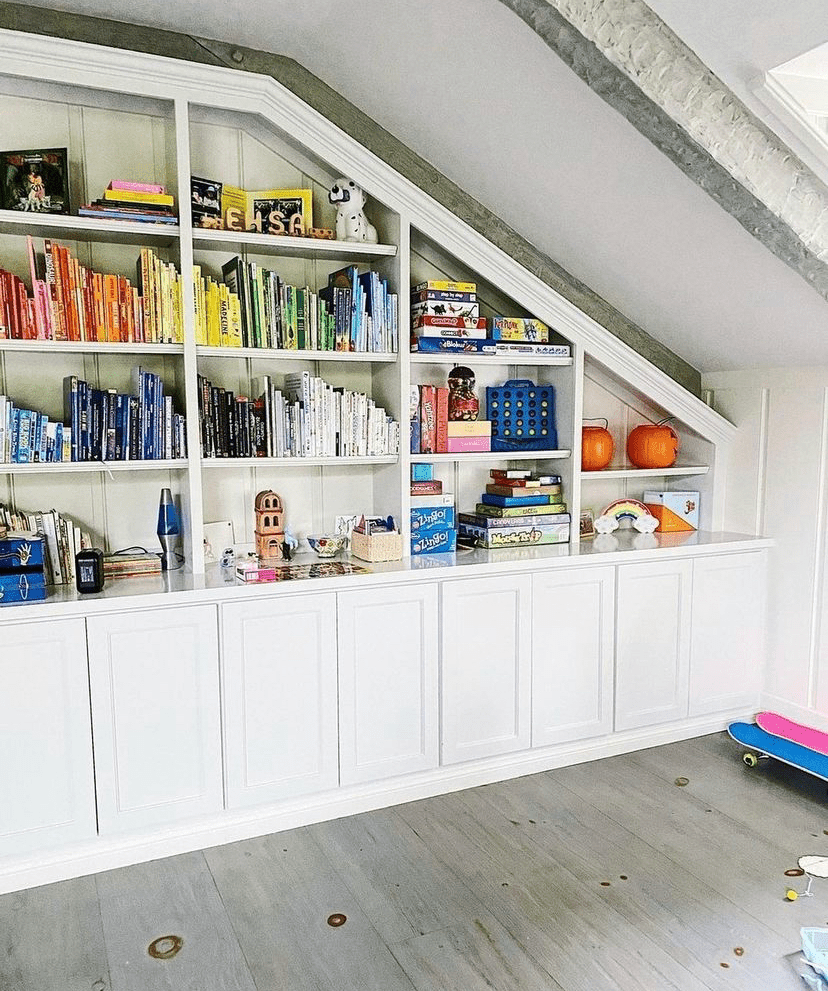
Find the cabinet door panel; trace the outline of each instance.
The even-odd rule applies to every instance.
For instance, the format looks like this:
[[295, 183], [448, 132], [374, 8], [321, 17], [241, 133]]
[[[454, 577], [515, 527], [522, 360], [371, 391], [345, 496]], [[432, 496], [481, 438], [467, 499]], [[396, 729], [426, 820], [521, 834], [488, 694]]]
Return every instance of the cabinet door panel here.
[[538, 746], [586, 738], [611, 732], [614, 641], [615, 572], [612, 567], [574, 569], [534, 574], [533, 582], [532, 746]]
[[228, 807], [235, 808], [264, 803], [337, 786], [336, 600], [333, 594], [282, 597], [247, 603], [229, 603], [222, 608], [227, 789]]
[[436, 767], [438, 763], [438, 606], [436, 585], [340, 593], [338, 600], [339, 679], [340, 693], [340, 775], [343, 785]]
[[693, 574], [693, 607], [690, 688], [690, 716], [758, 704], [764, 655], [765, 591], [764, 555], [761, 551], [695, 559]]
[[85, 628], [81, 619], [0, 626], [0, 683], [0, 751], [5, 757], [0, 763], [0, 857], [17, 855], [96, 836], [94, 781]]
[[100, 833], [106, 834], [176, 821], [192, 816], [217, 811], [222, 807], [221, 745], [216, 608], [207, 605], [133, 612], [125, 615], [92, 617], [87, 619]]
[[442, 593], [442, 763], [447, 764], [525, 749], [530, 746], [531, 700], [531, 578], [526, 576], [445, 582]]
[[618, 567], [615, 729], [620, 730], [640, 727], [687, 717], [688, 697], [692, 561], [680, 561], [625, 565]]

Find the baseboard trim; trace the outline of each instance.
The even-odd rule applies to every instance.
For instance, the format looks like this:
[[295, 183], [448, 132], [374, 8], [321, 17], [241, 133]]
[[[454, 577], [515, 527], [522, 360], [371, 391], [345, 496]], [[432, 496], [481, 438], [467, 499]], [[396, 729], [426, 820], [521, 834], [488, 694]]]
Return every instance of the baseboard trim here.
[[103, 837], [71, 846], [0, 863], [0, 894], [144, 862], [329, 820], [566, 766], [640, 750], [723, 730], [734, 719], [753, 718], [753, 710], [743, 710], [689, 719], [676, 723], [621, 732], [595, 738], [430, 770], [383, 781], [346, 787], [250, 810], [225, 812], [152, 831], [113, 837]]

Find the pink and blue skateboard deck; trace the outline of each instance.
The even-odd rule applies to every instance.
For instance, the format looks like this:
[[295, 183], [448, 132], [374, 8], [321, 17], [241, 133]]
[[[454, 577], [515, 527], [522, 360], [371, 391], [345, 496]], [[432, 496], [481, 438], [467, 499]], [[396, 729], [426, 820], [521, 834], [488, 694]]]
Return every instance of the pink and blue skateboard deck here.
[[756, 723], [760, 728], [769, 733], [805, 747], [818, 753], [828, 755], [828, 734], [819, 730], [805, 726], [772, 712], [759, 712], [756, 717]]
[[[828, 782], [828, 755], [821, 753], [801, 744], [766, 731], [757, 725], [737, 722], [728, 726], [728, 733], [732, 738], [758, 755], [770, 757], [811, 774]], [[749, 766], [755, 766], [755, 757], [751, 754], [746, 753], [743, 758]]]

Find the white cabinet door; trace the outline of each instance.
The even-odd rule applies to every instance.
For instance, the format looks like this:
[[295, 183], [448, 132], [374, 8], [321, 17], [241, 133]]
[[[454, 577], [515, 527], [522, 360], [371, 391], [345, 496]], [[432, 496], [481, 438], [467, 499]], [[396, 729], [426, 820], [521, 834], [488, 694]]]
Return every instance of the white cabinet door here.
[[0, 625], [0, 754], [0, 858], [55, 847], [68, 842], [93, 838], [96, 833], [94, 782], [85, 628], [82, 619]]
[[698, 558], [693, 563], [693, 604], [690, 679], [690, 716], [699, 715], [745, 706], [750, 707], [758, 705], [762, 676], [765, 635], [765, 553], [755, 552]]
[[531, 579], [528, 575], [446, 581], [442, 589], [442, 763], [448, 764], [525, 749], [530, 746], [531, 700]]
[[533, 575], [532, 680], [532, 746], [539, 746], [586, 738], [611, 732], [613, 715], [614, 610], [615, 606], [615, 570], [611, 566], [559, 570]]
[[663, 562], [623, 565], [618, 567], [617, 586], [616, 702], [615, 710], [615, 730], [625, 730], [685, 718], [688, 710], [692, 562], [687, 559]]
[[341, 593], [338, 599], [339, 689], [340, 711], [340, 778], [343, 785], [436, 767], [439, 761], [438, 696], [438, 599], [436, 583]]
[[222, 624], [227, 796], [229, 808], [240, 808], [337, 786], [337, 712], [336, 599], [334, 594], [310, 594], [223, 605]]
[[92, 617], [87, 620], [98, 804], [99, 832], [104, 835], [179, 821], [192, 816], [219, 811], [222, 807], [221, 741], [216, 607], [208, 605], [168, 608]]

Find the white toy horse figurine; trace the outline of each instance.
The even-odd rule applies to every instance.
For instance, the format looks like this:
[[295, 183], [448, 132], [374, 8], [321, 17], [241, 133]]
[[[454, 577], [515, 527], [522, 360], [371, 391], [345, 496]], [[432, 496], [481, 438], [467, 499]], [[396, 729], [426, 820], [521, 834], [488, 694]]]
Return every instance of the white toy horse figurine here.
[[377, 243], [378, 238], [376, 229], [368, 220], [363, 211], [367, 194], [354, 182], [345, 178], [339, 178], [329, 191], [329, 201], [337, 206], [336, 227], [337, 240], [373, 243]]

